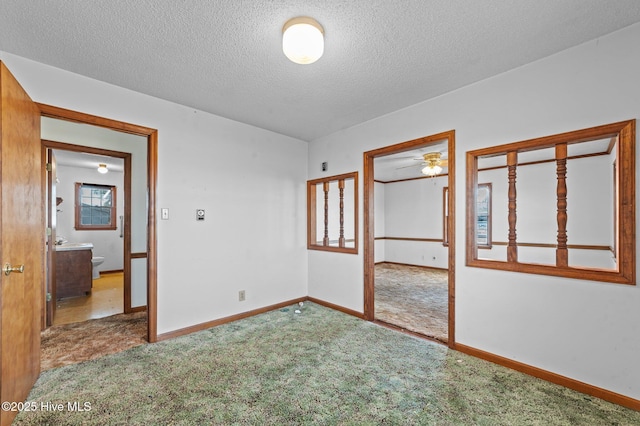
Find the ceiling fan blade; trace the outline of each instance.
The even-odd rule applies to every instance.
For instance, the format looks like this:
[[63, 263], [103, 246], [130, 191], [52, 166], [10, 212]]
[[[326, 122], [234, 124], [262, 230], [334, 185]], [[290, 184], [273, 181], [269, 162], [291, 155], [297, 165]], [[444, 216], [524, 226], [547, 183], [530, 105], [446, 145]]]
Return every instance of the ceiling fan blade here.
[[441, 159], [439, 165], [442, 167], [447, 167], [448, 165], [448, 160], [446, 159]]
[[396, 168], [396, 170], [408, 168], [417, 167], [423, 166], [423, 164], [412, 164], [414, 165], [405, 166]]

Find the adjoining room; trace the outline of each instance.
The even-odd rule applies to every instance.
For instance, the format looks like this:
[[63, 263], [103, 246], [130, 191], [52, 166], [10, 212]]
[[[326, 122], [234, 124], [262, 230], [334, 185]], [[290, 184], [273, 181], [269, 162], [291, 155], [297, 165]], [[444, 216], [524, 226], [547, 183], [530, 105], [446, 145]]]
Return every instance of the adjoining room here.
[[374, 163], [375, 208], [374, 212], [375, 234], [375, 319], [393, 326], [431, 338], [446, 344], [448, 340], [448, 312], [449, 298], [448, 275], [448, 245], [446, 227], [448, 220], [448, 202], [447, 145], [446, 140], [422, 148], [376, 157]]

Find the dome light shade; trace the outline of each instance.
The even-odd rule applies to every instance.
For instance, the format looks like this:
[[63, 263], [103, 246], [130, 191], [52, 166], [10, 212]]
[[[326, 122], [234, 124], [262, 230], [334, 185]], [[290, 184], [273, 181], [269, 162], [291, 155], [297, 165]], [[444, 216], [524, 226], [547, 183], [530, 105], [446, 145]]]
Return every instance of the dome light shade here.
[[324, 49], [324, 32], [323, 28], [317, 21], [312, 18], [306, 17], [296, 17], [287, 21], [283, 27], [283, 36], [282, 41], [283, 51], [287, 57], [293, 62], [299, 64], [310, 64], [315, 62], [323, 55]]
[[434, 176], [438, 174], [442, 171], [441, 167], [437, 165], [432, 166], [428, 165], [422, 169], [422, 173], [429, 176]]
[[107, 165], [101, 163], [97, 169], [97, 170], [99, 173], [104, 174], [108, 172]]

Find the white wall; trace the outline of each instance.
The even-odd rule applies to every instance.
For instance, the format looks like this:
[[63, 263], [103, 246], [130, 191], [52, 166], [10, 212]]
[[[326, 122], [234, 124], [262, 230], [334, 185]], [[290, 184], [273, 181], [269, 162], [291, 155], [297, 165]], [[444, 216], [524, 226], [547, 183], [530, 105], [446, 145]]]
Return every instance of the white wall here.
[[[85, 242], [94, 243], [93, 256], [104, 256], [105, 262], [97, 268], [101, 271], [123, 270], [124, 249], [123, 238], [119, 238], [121, 231], [119, 217], [124, 214], [124, 174], [113, 170], [106, 174], [101, 174], [96, 171], [87, 168], [58, 165], [57, 170], [58, 183], [56, 187], [57, 196], [63, 198], [63, 202], [58, 206], [57, 221], [57, 238], [63, 237], [70, 242], [80, 243]], [[77, 182], [116, 186], [116, 221], [118, 229], [114, 230], [75, 230], [75, 186]]]
[[[435, 239], [443, 240], [443, 188], [448, 184], [446, 175], [433, 178], [394, 182], [384, 184], [384, 207], [385, 237]], [[448, 249], [441, 242], [392, 240], [385, 240], [384, 251], [386, 261], [414, 265], [435, 267], [447, 269], [448, 265], [447, 259]], [[381, 219], [376, 215], [376, 221]]]
[[[306, 213], [307, 146], [305, 142], [124, 89], [1, 52], [0, 57], [29, 94], [34, 101], [158, 129], [158, 168], [157, 207], [170, 209], [170, 220], [161, 220], [157, 211], [158, 271], [158, 333], [163, 333], [307, 295]], [[206, 209], [206, 221], [196, 223], [195, 212], [199, 208]], [[246, 290], [246, 301], [238, 302], [238, 290]]]
[[[313, 141], [309, 148], [310, 179], [321, 177], [318, 166], [323, 161], [330, 161], [333, 174], [363, 169], [362, 152], [453, 129], [456, 131], [456, 313], [456, 338], [457, 342], [638, 399], [640, 395], [640, 328], [640, 287], [465, 267], [465, 151], [636, 118], [640, 115], [640, 56], [639, 51], [640, 23], [544, 59], [425, 102]], [[362, 249], [358, 256], [309, 252], [309, 294], [359, 312], [363, 312], [363, 269]]]

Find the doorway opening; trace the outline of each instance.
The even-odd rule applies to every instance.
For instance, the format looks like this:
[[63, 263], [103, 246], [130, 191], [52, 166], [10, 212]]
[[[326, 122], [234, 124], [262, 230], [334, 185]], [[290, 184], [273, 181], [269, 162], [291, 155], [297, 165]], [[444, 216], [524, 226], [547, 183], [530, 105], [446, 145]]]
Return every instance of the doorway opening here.
[[453, 348], [455, 344], [455, 297], [455, 133], [453, 130], [369, 151], [364, 153], [364, 315], [367, 320], [373, 321], [444, 343]]
[[[130, 246], [130, 233], [125, 231], [124, 223], [131, 223], [130, 195], [131, 191], [131, 153], [108, 150], [70, 144], [43, 139], [42, 144], [46, 150], [47, 166], [47, 219], [50, 232], [48, 246], [55, 249], [48, 251], [46, 321], [47, 326], [80, 322], [112, 315], [143, 310], [145, 306], [131, 308], [131, 270], [125, 270], [125, 247]], [[74, 123], [59, 123], [43, 118], [42, 133], [48, 137], [73, 140], [87, 136], [73, 133]], [[81, 130], [92, 136], [102, 145], [110, 145], [106, 136], [113, 132], [84, 125]], [[106, 172], [98, 171], [98, 165], [105, 165]], [[91, 266], [85, 260], [91, 256]], [[146, 139], [138, 137], [145, 145]], [[114, 133], [111, 138], [120, 137]], [[85, 261], [78, 265], [81, 258]], [[137, 231], [145, 233], [146, 229]]]
[[[108, 142], [108, 149], [85, 138], [84, 142], [70, 141], [75, 143], [43, 141], [43, 149], [48, 144], [50, 148], [84, 152], [99, 155], [121, 158], [124, 162], [125, 176], [129, 176], [130, 184], [124, 183], [125, 210], [122, 218], [123, 245], [124, 313], [146, 310], [147, 322], [146, 341], [157, 342], [157, 309], [156, 300], [157, 288], [156, 265], [155, 194], [157, 170], [157, 130], [153, 129], [37, 103], [44, 121], [48, 119], [58, 123], [90, 125], [77, 127], [108, 129], [121, 136], [121, 144], [112, 141]], [[132, 144], [126, 137], [133, 136], [141, 137], [142, 144]], [[45, 287], [43, 296], [46, 300], [47, 291]], [[43, 325], [47, 323], [43, 314]], [[136, 204], [143, 206], [136, 208]], [[129, 284], [126, 277], [130, 277]]]

